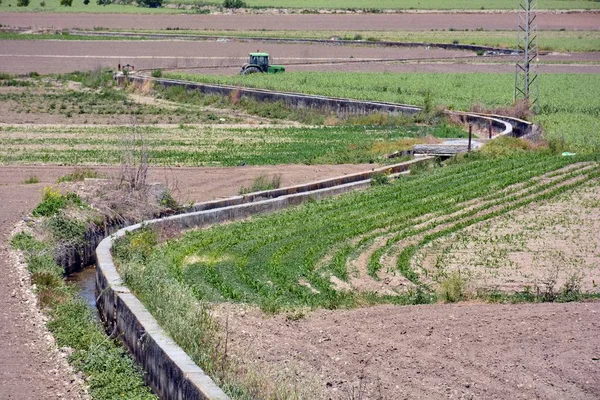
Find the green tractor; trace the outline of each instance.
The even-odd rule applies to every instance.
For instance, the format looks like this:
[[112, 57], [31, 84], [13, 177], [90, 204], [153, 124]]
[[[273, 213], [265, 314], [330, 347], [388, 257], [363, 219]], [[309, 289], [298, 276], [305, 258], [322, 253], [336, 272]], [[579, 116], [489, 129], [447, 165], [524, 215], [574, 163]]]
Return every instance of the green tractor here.
[[269, 54], [265, 53], [250, 53], [248, 62], [242, 68], [240, 74], [245, 75], [256, 73], [280, 73], [285, 71], [285, 67], [281, 65], [270, 65]]

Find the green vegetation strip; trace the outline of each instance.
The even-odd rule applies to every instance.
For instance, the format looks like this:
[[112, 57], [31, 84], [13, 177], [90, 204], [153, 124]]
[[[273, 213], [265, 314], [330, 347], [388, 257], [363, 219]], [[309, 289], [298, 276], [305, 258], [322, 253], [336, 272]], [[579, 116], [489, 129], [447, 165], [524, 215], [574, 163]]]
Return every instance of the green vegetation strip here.
[[[166, 30], [141, 30], [130, 33], [147, 34], [204, 36], [211, 37], [218, 36], [238, 38], [266, 38], [330, 40], [336, 38], [341, 40], [364, 41], [375, 44], [381, 41], [419, 43], [456, 43], [512, 49], [516, 47], [516, 39], [514, 31], [486, 31], [482, 28], [475, 30], [458, 30], [454, 29], [435, 31], [295, 31], [257, 30], [243, 31], [181, 30], [177, 27], [171, 27]], [[600, 51], [600, 31], [574, 31], [558, 30], [556, 31], [540, 31], [538, 38], [540, 49], [547, 51], [576, 52], [585, 52]], [[68, 39], [85, 38], [85, 36], [71, 35], [63, 35]], [[106, 30], [110, 32], [123, 33], [131, 31]], [[18, 34], [11, 34], [10, 39], [18, 39]], [[35, 38], [35, 35], [27, 35], [27, 38]], [[58, 34], [55, 38], [62, 38]]]
[[113, 400], [119, 398], [142, 400], [157, 399], [144, 383], [142, 372], [118, 342], [107, 337], [92, 308], [79, 296], [75, 287], [65, 282], [63, 268], [55, 264], [54, 255], [59, 249], [59, 243], [67, 243], [71, 246], [83, 243], [87, 223], [70, 219], [60, 212], [67, 207], [88, 208], [74, 193], [62, 195], [57, 191], [46, 188], [42, 201], [34, 211], [34, 215], [46, 218], [44, 225], [47, 240], [41, 241], [24, 232], [19, 233], [12, 238], [12, 246], [23, 251], [39, 303], [49, 315], [48, 328], [52, 333], [59, 347], [68, 347], [74, 350], [68, 359], [75, 369], [84, 373], [91, 397], [95, 400]]
[[[185, 234], [184, 239], [171, 242], [148, 253], [145, 262], [144, 277], [152, 276], [153, 270], [165, 272], [192, 291], [199, 301], [232, 301], [259, 304], [266, 312], [304, 306], [329, 308], [350, 307], [381, 302], [410, 303], [415, 301], [414, 293], [396, 296], [376, 296], [365, 293], [335, 291], [329, 280], [332, 275], [345, 281], [349, 277], [346, 265], [350, 255], [370, 241], [369, 235], [381, 236], [388, 233], [399, 233], [391, 242], [422, 233], [411, 228], [417, 219], [430, 215], [445, 216], [459, 211], [465, 202], [477, 199], [565, 166], [576, 160], [540, 154], [497, 159], [485, 159], [438, 169], [431, 173], [401, 179], [390, 185], [379, 186], [368, 191], [304, 205], [292, 210], [256, 218], [249, 222], [241, 222]], [[500, 205], [507, 201], [494, 215], [546, 198], [568, 188], [560, 186], [552, 187], [539, 182], [522, 193], [504, 194], [489, 205]], [[455, 230], [474, 223], [484, 217], [476, 207], [455, 221], [452, 226]], [[573, 171], [573, 176], [566, 172], [559, 176], [566, 181], [574, 176], [583, 176], [586, 180], [598, 176], [597, 169]], [[139, 290], [137, 280], [126, 274], [134, 290]], [[301, 280], [308, 282], [317, 293], [299, 284]], [[327, 256], [332, 249], [339, 249], [329, 262]], [[436, 225], [432, 223], [421, 230], [428, 233]], [[449, 234], [452, 230], [447, 228], [442, 234]], [[428, 240], [441, 234], [427, 236]], [[135, 275], [135, 266], [131, 273]]]
[[[178, 127], [137, 126], [137, 133], [143, 136], [148, 151], [150, 163], [157, 165], [186, 165], [190, 166], [209, 165], [235, 166], [240, 164], [257, 165], [269, 165], [294, 163], [329, 164], [373, 162], [385, 162], [385, 154], [408, 148], [428, 135], [439, 137], [465, 137], [465, 132], [456, 127], [443, 125], [434, 127], [414, 126], [393, 128], [363, 127], [277, 128], [229, 128], [189, 126], [182, 125]], [[6, 164], [38, 162], [57, 164], [119, 164], [122, 151], [128, 143], [124, 138], [131, 134], [131, 127], [126, 126], [106, 127], [47, 127], [7, 126], [1, 128], [0, 145], [0, 163]]]
[[[410, 73], [403, 74], [381, 73], [320, 72], [298, 72], [278, 75], [225, 76], [217, 75], [201, 75], [178, 73], [167, 73], [166, 77], [210, 83], [245, 86], [280, 91], [295, 92], [356, 99], [382, 101], [423, 106], [441, 105], [449, 109], [468, 110], [476, 103], [488, 108], [509, 106], [513, 100], [514, 74], [490, 74], [484, 73], [460, 74]], [[600, 97], [595, 95], [600, 85], [600, 75], [545, 74], [540, 77], [540, 113], [534, 120], [542, 124], [548, 139], [575, 151], [589, 152], [600, 151]]]

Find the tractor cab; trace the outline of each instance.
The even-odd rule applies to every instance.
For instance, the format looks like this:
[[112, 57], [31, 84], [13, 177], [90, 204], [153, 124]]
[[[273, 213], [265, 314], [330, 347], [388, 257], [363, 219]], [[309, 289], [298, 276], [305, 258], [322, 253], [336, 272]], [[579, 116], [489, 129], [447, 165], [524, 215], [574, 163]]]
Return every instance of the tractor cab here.
[[285, 71], [285, 67], [280, 65], [270, 65], [270, 58], [268, 53], [250, 53], [248, 61], [242, 68], [240, 73], [244, 75], [255, 73], [277, 73]]
[[254, 65], [258, 66], [261, 70], [262, 72], [266, 72], [268, 70], [269, 64], [269, 55], [266, 53], [250, 53], [249, 58], [248, 64]]

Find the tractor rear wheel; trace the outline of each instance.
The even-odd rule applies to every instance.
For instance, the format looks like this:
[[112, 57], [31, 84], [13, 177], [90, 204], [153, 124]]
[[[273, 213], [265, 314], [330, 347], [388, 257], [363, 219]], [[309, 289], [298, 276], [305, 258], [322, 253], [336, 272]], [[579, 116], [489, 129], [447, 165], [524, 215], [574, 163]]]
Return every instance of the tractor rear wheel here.
[[250, 66], [242, 71], [243, 76], [244, 75], [247, 75], [256, 73], [260, 73], [261, 71], [258, 67]]

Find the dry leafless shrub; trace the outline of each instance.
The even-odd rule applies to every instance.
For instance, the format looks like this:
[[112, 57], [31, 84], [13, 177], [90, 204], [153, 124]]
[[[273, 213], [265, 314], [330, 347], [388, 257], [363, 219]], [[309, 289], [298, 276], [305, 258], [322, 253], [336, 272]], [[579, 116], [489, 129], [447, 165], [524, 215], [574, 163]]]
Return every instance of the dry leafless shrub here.
[[148, 148], [143, 136], [139, 130], [137, 119], [134, 115], [131, 119], [131, 130], [128, 135], [124, 135], [121, 139], [122, 148], [120, 169], [119, 176], [119, 187], [126, 189], [133, 191], [141, 191], [146, 190], [147, 186], [146, 184], [149, 164], [149, 157]]
[[492, 114], [499, 115], [521, 119], [525, 120], [529, 120], [532, 116], [531, 108], [529, 102], [525, 100], [520, 100], [515, 103], [511, 106], [494, 108], [488, 108], [480, 104], [474, 104], [471, 108], [471, 112], [483, 114]]

